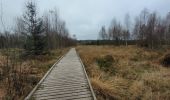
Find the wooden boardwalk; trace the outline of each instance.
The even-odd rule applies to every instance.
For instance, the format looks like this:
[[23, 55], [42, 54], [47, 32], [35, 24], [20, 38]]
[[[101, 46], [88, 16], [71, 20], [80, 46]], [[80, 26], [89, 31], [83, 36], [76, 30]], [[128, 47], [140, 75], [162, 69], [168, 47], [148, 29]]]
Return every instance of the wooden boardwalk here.
[[80, 58], [79, 57], [76, 52], [75, 48], [72, 48], [59, 62], [53, 65], [53, 66], [47, 73], [43, 78], [33, 90], [25, 99], [26, 100], [67, 100], [96, 100], [93, 90], [90, 83], [83, 65]]

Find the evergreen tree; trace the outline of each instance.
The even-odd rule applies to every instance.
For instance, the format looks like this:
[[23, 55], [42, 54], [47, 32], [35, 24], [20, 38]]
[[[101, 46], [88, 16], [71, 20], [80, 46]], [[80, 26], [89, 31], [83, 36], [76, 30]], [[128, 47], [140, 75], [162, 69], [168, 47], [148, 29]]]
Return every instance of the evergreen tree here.
[[24, 46], [28, 54], [35, 55], [39, 55], [44, 53], [45, 47], [45, 43], [46, 45], [45, 40], [46, 40], [45, 37], [44, 31], [42, 18], [38, 18], [37, 15], [37, 13], [36, 4], [31, 1], [29, 2], [27, 2], [26, 7], [26, 12], [24, 14], [22, 19], [24, 24], [24, 32], [23, 32], [26, 37], [25, 46]]

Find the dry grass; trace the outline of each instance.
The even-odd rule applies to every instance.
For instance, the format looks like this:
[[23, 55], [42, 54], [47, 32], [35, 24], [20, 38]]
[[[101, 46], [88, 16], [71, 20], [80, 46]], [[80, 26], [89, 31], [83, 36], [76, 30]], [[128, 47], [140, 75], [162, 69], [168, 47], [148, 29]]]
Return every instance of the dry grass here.
[[[16, 72], [15, 78], [16, 76], [15, 80], [13, 79], [11, 75], [13, 75], [14, 74], [9, 73], [10, 75], [4, 76], [2, 80], [0, 80], [0, 99], [17, 100], [23, 100], [24, 98], [33, 88], [39, 81], [53, 64], [64, 54], [68, 51], [68, 48], [64, 49], [59, 49], [51, 51], [49, 52], [52, 52], [48, 55], [45, 55], [39, 56], [33, 59], [29, 58], [29, 59], [22, 60], [22, 62], [21, 63], [17, 63], [14, 68], [15, 74]], [[1, 67], [6, 63], [6, 59], [5, 55], [1, 54], [0, 55], [0, 75], [2, 71], [3, 74], [4, 72], [4, 67]], [[10, 77], [13, 81], [10, 82], [10, 86], [8, 83], [9, 83], [8, 76], [11, 76]], [[21, 88], [21, 92], [20, 90], [19, 93], [17, 93], [16, 88], [20, 87], [18, 88]], [[20, 83], [20, 86], [18, 86], [19, 85]], [[14, 86], [18, 85], [15, 87]], [[9, 62], [11, 62], [10, 60]], [[10, 91], [10, 95], [9, 93]]]
[[[135, 46], [130, 46], [126, 47], [122, 46], [117, 47], [113, 46], [78, 46], [77, 49], [86, 67], [87, 72], [98, 99], [101, 100], [109, 99], [111, 100], [115, 99], [122, 100], [128, 99], [133, 100], [139, 99], [140, 100], [169, 100], [170, 98], [170, 69], [162, 66], [159, 62], [159, 61], [162, 57], [167, 51], [168, 50], [149, 50], [141, 48], [139, 48]], [[106, 55], [112, 55], [113, 57], [116, 61], [112, 66], [107, 72], [101, 69], [97, 63], [95, 58], [101, 58], [99, 57], [104, 56]], [[114, 69], [114, 74], [113, 72]]]

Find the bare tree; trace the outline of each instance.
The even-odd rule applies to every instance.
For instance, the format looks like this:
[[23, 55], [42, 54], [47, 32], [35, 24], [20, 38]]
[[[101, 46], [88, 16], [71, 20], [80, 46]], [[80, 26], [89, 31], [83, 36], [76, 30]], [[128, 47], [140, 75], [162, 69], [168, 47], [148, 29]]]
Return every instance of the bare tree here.
[[165, 33], [166, 25], [163, 19], [160, 18], [162, 17], [158, 17], [157, 19], [157, 23], [155, 29], [155, 34], [158, 40], [156, 40], [160, 43], [158, 45], [160, 46], [164, 44], [166, 40], [165, 37], [166, 34]]
[[139, 34], [141, 38], [141, 44], [142, 46], [146, 46], [147, 44], [145, 42], [146, 37], [147, 33], [147, 24], [149, 17], [149, 13], [148, 9], [144, 8], [146, 9], [143, 9], [139, 17]]
[[169, 12], [166, 17], [165, 19], [165, 23], [164, 21], [166, 29], [165, 30], [165, 36], [166, 44], [168, 44], [169, 46], [170, 42], [170, 12]]
[[134, 28], [134, 33], [136, 36], [136, 40], [137, 38], [140, 42], [138, 43], [142, 46], [148, 47], [152, 49], [160, 46], [164, 44], [161, 43], [166, 40], [165, 37], [165, 32], [166, 26], [165, 22], [167, 21], [164, 20], [160, 18], [162, 17], [158, 17], [157, 13], [153, 12], [154, 13], [149, 13], [147, 9], [144, 9], [141, 13], [139, 17], [137, 18], [136, 19], [135, 25]]
[[59, 13], [58, 15], [57, 9], [53, 9], [55, 10], [50, 10], [50, 11], [45, 13], [43, 19], [45, 30], [45, 31], [47, 38], [48, 48], [51, 49], [61, 48], [69, 46], [73, 44], [74, 44], [75, 40], [71, 38], [71, 37], [67, 28], [66, 25], [65, 21], [64, 21], [59, 18]]
[[1, 0], [0, 4], [1, 2], [0, 7], [0, 19], [2, 27], [1, 27], [5, 33], [6, 29], [3, 19], [3, 14], [4, 16], [3, 9], [3, 4], [2, 0]]
[[[51, 50], [51, 49], [55, 48], [53, 46], [55, 45], [51, 45], [55, 43], [56, 43], [53, 38], [52, 34], [53, 32], [52, 31], [51, 18], [50, 13], [46, 12], [43, 17], [44, 30], [46, 35], [47, 43], [47, 49]], [[53, 42], [54, 43], [52, 43], [52, 42]]]
[[107, 40], [108, 38], [106, 31], [105, 26], [102, 26], [102, 27], [99, 33], [99, 39], [103, 40]]
[[157, 45], [156, 41], [157, 43], [157, 35], [155, 34], [155, 30], [157, 23], [157, 17], [156, 13], [151, 13], [153, 14], [150, 14], [147, 25], [147, 31], [146, 29], [147, 32], [146, 37], [146, 41], [148, 41], [148, 44], [151, 49], [153, 49], [155, 44], [156, 43]]
[[126, 46], [128, 45], [127, 40], [129, 39], [130, 35], [130, 23], [131, 25], [130, 20], [130, 15], [128, 13], [125, 15], [124, 24], [125, 22], [125, 27], [126, 27], [123, 33], [123, 36]]
[[139, 32], [140, 26], [140, 21], [138, 17], [136, 17], [135, 20], [134, 24], [135, 22], [133, 30], [133, 35], [134, 39], [140, 40], [141, 39], [140, 36]]
[[109, 36], [111, 36], [111, 39], [114, 40], [115, 40], [116, 44], [119, 45], [120, 45], [120, 42], [122, 38], [122, 33], [123, 35], [122, 31], [123, 33], [122, 28], [122, 24], [121, 26], [120, 22], [117, 22], [116, 19], [113, 19], [109, 28]]

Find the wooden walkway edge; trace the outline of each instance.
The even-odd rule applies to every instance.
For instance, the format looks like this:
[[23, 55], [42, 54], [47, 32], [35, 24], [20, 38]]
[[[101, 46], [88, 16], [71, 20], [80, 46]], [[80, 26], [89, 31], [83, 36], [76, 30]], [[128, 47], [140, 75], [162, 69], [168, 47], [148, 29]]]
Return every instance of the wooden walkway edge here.
[[40, 81], [35, 87], [29, 94], [25, 99], [26, 100], [68, 100], [96, 100], [96, 98], [90, 82], [83, 64], [78, 54], [75, 49], [76, 48], [72, 48], [68, 53], [63, 56], [54, 64]]

